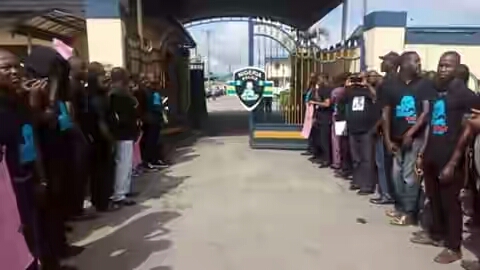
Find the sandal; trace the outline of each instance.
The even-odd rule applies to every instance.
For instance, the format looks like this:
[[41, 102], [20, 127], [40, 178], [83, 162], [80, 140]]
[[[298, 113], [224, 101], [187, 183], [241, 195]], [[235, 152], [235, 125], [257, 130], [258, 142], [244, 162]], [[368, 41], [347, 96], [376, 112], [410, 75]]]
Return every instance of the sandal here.
[[480, 270], [480, 262], [478, 261], [463, 260], [461, 263], [462, 268], [464, 268], [466, 270]]
[[401, 214], [399, 211], [398, 211], [394, 209], [389, 209], [385, 211], [385, 215], [389, 217], [394, 218], [402, 215]]
[[416, 224], [412, 218], [410, 216], [406, 215], [401, 215], [396, 217], [395, 218], [394, 216], [390, 222], [391, 225], [401, 226], [405, 226], [414, 225]]
[[437, 255], [434, 259], [434, 262], [441, 264], [449, 264], [461, 259], [462, 259], [462, 255], [461, 252], [457, 252], [449, 249], [445, 249]]
[[417, 244], [425, 245], [429, 245], [437, 247], [442, 247], [444, 246], [444, 242], [442, 241], [432, 239], [429, 234], [423, 231], [419, 231], [421, 232], [416, 232], [410, 240], [410, 242]]

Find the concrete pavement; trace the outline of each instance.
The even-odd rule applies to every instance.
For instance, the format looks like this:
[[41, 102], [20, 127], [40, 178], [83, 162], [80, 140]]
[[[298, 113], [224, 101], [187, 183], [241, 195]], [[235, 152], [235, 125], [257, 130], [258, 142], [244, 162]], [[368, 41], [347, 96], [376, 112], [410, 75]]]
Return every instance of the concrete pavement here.
[[[143, 201], [140, 206], [110, 215], [125, 217], [98, 229], [78, 243], [85, 245], [87, 249], [74, 260], [81, 270], [102, 270], [106, 269], [127, 270], [168, 270], [238, 270], [296, 270], [323, 269], [348, 270], [459, 269], [459, 265], [440, 266], [433, 263], [432, 259], [440, 249], [409, 244], [409, 234], [416, 228], [396, 228], [389, 225], [380, 207], [368, 205], [366, 198], [361, 198], [349, 193], [343, 180], [335, 179], [328, 170], [320, 170], [310, 164], [296, 152], [278, 151], [256, 151], [248, 149], [246, 137], [218, 137], [201, 139], [187, 151], [196, 156], [192, 160], [175, 165], [170, 171], [143, 179], [146, 190], [141, 196]], [[365, 218], [368, 224], [358, 224], [356, 218]], [[176, 187], [169, 190], [168, 184]]]
[[[96, 220], [77, 224], [74, 242], [87, 248], [84, 252], [71, 261], [82, 270], [282, 270], [399, 270], [461, 269], [458, 263], [446, 266], [438, 265], [432, 262], [433, 257], [439, 252], [439, 248], [414, 245], [409, 242], [410, 233], [418, 229], [413, 227], [401, 228], [390, 226], [383, 213], [386, 208], [369, 205], [368, 198], [357, 196], [350, 192], [346, 181], [334, 178], [329, 170], [316, 168], [297, 152], [254, 150], [248, 149], [248, 138], [244, 136], [223, 136], [221, 127], [233, 127], [232, 119], [211, 115], [210, 128], [216, 127], [207, 136], [178, 148], [175, 157], [177, 163], [166, 172], [141, 176], [136, 182], [136, 189], [140, 190], [139, 205], [103, 216]], [[366, 219], [366, 224], [357, 223], [358, 218]], [[243, 123], [242, 116], [234, 118]], [[466, 251], [465, 257], [472, 257]]]

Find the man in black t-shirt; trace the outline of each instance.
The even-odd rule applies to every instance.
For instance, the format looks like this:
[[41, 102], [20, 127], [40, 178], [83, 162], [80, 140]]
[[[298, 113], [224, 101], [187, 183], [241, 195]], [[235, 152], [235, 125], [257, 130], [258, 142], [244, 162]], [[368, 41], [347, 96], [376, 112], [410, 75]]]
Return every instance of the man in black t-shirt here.
[[75, 122], [75, 127], [72, 131], [72, 164], [72, 180], [70, 185], [72, 186], [71, 211], [74, 218], [86, 218], [83, 207], [85, 196], [85, 191], [89, 176], [89, 170], [87, 164], [87, 159], [90, 136], [87, 131], [88, 124], [88, 97], [85, 86], [87, 69], [85, 61], [78, 57], [74, 56], [69, 59], [70, 69], [70, 99], [73, 110], [73, 118]]
[[471, 109], [475, 105], [477, 98], [474, 93], [467, 88], [464, 82], [454, 78], [456, 68], [460, 63], [460, 55], [455, 52], [446, 52], [441, 56], [438, 66], [438, 74], [435, 84], [436, 96], [432, 103], [430, 121], [426, 146], [418, 155], [417, 166], [419, 173], [423, 173], [425, 181], [426, 193], [431, 205], [433, 221], [426, 233], [417, 234], [411, 239], [413, 243], [436, 245], [444, 245], [445, 249], [437, 255], [434, 261], [443, 264], [449, 264], [462, 258], [461, 245], [463, 229], [463, 216], [461, 204], [459, 199], [460, 191], [463, 187], [465, 178], [464, 163], [464, 155], [467, 143], [467, 139], [463, 122], [465, 114], [469, 114]]
[[88, 123], [87, 132], [90, 137], [90, 177], [91, 199], [92, 203], [99, 212], [113, 211], [119, 209], [120, 205], [111, 202], [110, 198], [113, 192], [115, 163], [114, 158], [114, 151], [115, 139], [112, 134], [109, 126], [112, 122], [113, 113], [111, 112], [108, 97], [108, 86], [105, 84], [106, 80], [106, 73], [104, 68], [99, 62], [91, 62], [88, 68]]
[[367, 85], [365, 77], [358, 74], [348, 80], [346, 86], [346, 117], [351, 153], [353, 164], [353, 179], [351, 189], [359, 189], [357, 195], [368, 195], [374, 193], [375, 185], [375, 181], [373, 157], [373, 136], [376, 131], [375, 127], [380, 115], [380, 110], [375, 102], [375, 95]]
[[419, 193], [421, 188], [414, 171], [416, 157], [422, 146], [425, 138], [425, 131], [426, 119], [430, 110], [429, 101], [433, 99], [435, 90], [429, 80], [420, 78], [421, 67], [419, 55], [415, 52], [405, 52], [400, 57], [399, 63], [400, 67], [398, 76], [388, 79], [382, 83], [382, 98], [381, 103], [383, 107], [383, 128], [385, 143], [389, 151], [393, 153], [394, 159], [392, 178], [394, 183], [396, 204], [394, 211], [387, 211], [387, 215], [392, 217], [391, 224], [404, 226], [417, 223]]
[[[390, 204], [394, 203], [394, 195], [392, 176], [393, 158], [391, 153], [386, 150], [382, 128], [380, 120], [375, 145], [375, 158], [377, 170], [378, 181], [379, 197], [370, 199], [370, 202], [374, 204]], [[392, 51], [383, 56], [379, 57], [382, 61], [381, 66], [381, 71], [385, 73], [385, 75], [381, 80], [376, 87], [376, 96], [378, 105], [382, 107], [384, 93], [389, 91], [384, 89], [382, 82], [390, 80], [397, 76], [399, 55], [398, 53]]]
[[137, 109], [138, 103], [129, 89], [129, 77], [127, 71], [122, 68], [114, 68], [111, 72], [112, 88], [109, 94], [109, 102], [113, 117], [111, 125], [112, 134], [116, 141], [115, 172], [115, 182], [112, 200], [115, 204], [122, 206], [135, 204], [135, 202], [126, 198], [126, 195], [131, 192], [131, 180], [133, 152], [133, 145], [138, 133], [137, 120]]
[[331, 102], [331, 93], [332, 89], [328, 85], [324, 74], [318, 76], [317, 84], [317, 88], [310, 103], [315, 106], [314, 120], [314, 124], [317, 128], [315, 136], [316, 136], [315, 140], [317, 147], [319, 151], [320, 168], [325, 168], [331, 166], [331, 132], [332, 116], [333, 110]]
[[164, 107], [163, 106], [163, 99], [159, 89], [157, 89], [159, 82], [154, 78], [151, 75], [150, 78], [146, 78], [140, 86], [143, 98], [143, 104], [141, 113], [143, 134], [140, 142], [142, 153], [142, 160], [144, 168], [148, 170], [163, 168], [169, 167], [168, 165], [161, 157], [161, 150], [160, 133], [164, 121], [163, 116]]

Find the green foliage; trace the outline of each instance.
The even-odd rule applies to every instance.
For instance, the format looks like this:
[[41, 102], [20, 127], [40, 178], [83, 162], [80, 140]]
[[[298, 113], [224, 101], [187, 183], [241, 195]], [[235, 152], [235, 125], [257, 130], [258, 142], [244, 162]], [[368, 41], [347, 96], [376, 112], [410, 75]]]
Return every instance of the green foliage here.
[[279, 103], [281, 107], [286, 107], [284, 106], [290, 105], [290, 91], [282, 91], [279, 96]]

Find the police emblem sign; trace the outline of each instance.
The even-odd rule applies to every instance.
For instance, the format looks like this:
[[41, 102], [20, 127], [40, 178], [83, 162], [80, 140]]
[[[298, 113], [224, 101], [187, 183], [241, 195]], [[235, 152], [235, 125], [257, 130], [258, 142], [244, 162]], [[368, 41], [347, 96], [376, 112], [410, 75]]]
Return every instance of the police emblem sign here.
[[248, 111], [253, 111], [260, 102], [264, 95], [265, 85], [266, 87], [265, 80], [266, 78], [264, 70], [254, 67], [245, 67], [234, 72], [233, 76], [235, 92], [242, 104]]

